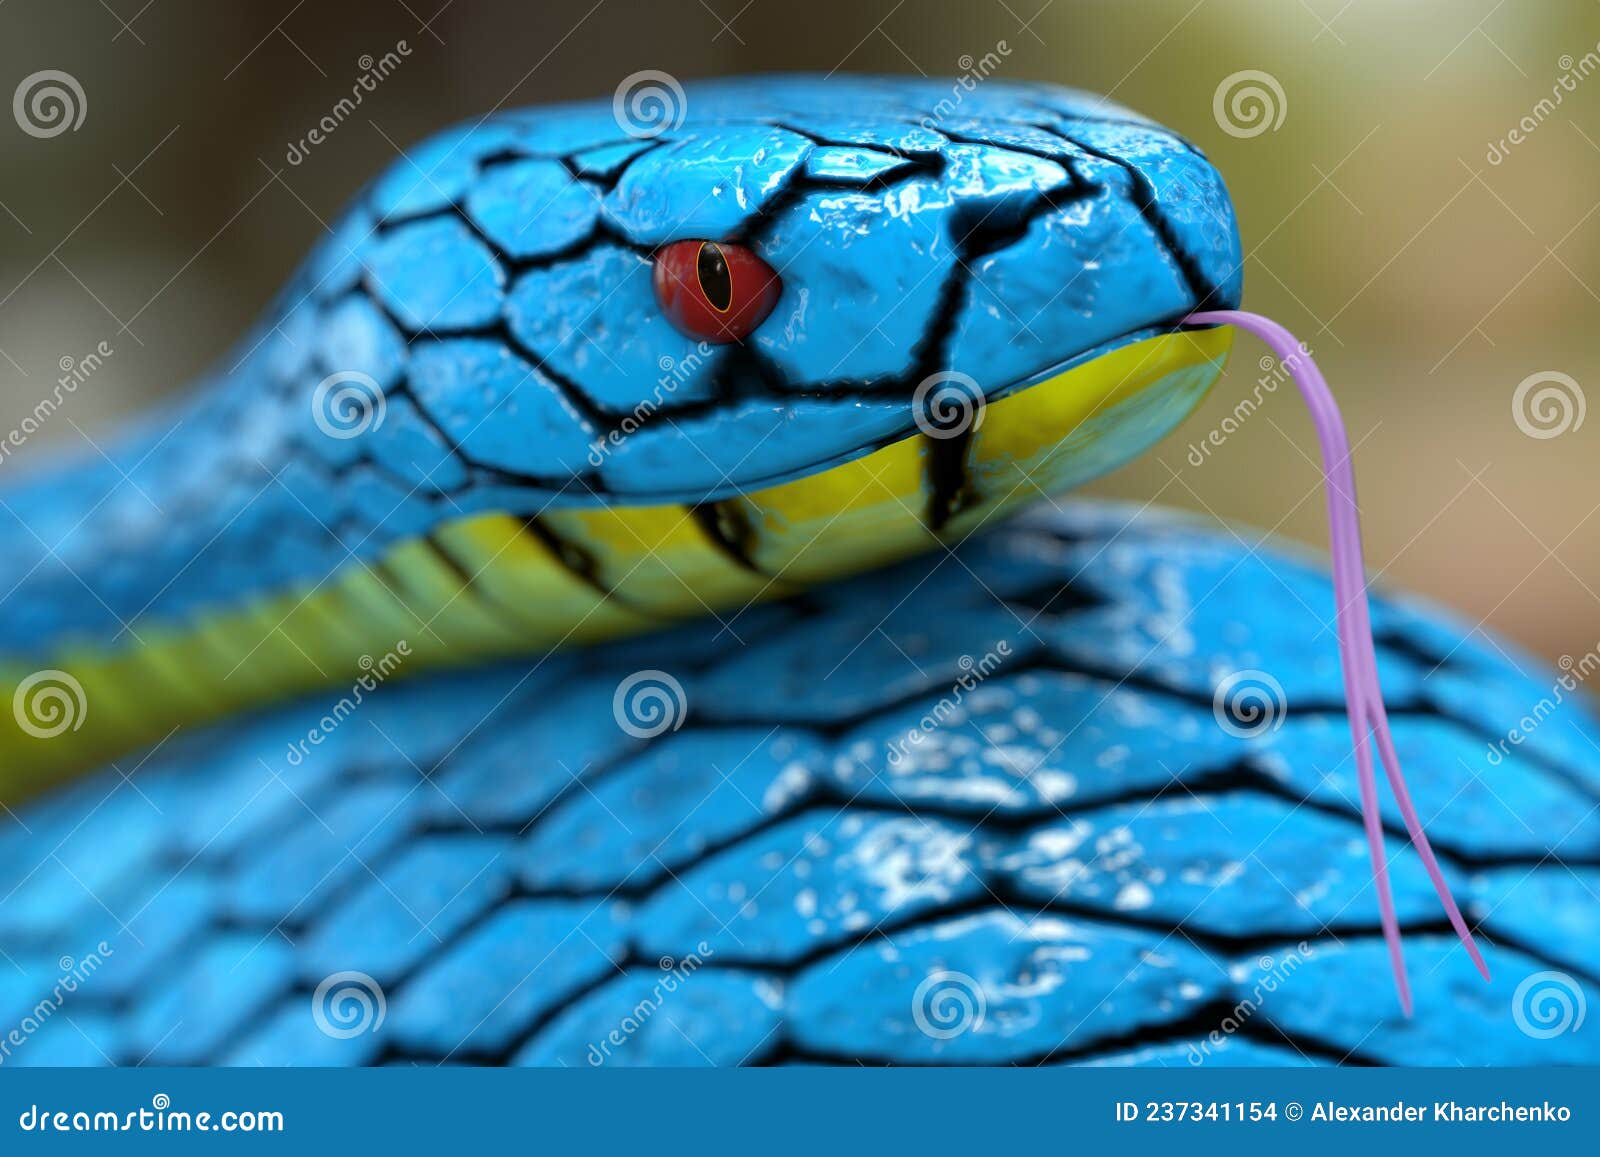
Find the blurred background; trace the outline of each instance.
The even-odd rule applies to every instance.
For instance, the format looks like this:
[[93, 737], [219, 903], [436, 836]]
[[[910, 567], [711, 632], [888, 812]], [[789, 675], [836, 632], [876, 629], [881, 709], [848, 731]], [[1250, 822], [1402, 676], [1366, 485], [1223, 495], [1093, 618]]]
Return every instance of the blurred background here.
[[[57, 414], [0, 458], [0, 479], [50, 447], [82, 442], [194, 377], [242, 332], [357, 187], [425, 133], [498, 106], [607, 95], [632, 71], [661, 68], [681, 79], [760, 70], [877, 71], [954, 76], [994, 52], [1002, 79], [1049, 79], [1112, 95], [1201, 145], [1228, 178], [1243, 228], [1248, 306], [1284, 321], [1313, 347], [1343, 403], [1356, 442], [1372, 566], [1387, 584], [1429, 594], [1549, 658], [1583, 655], [1600, 641], [1600, 496], [1594, 486], [1600, 415], [1583, 424], [1584, 390], [1600, 386], [1600, 6], [1590, 0], [1147, 0], [544, 0], [525, 4], [390, 0], [322, 5], [286, 0], [210, 3], [193, 0], [8, 0], [0, 9], [0, 95], [46, 67], [68, 73], [82, 88], [82, 124], [39, 137], [0, 117], [0, 434], [20, 428], [55, 386], [64, 357], [80, 361], [103, 340], [114, 352]], [[1105, 494], [1196, 509], [1321, 546], [1326, 542], [1312, 430], [1290, 388], [1267, 392], [1261, 410], [1209, 454], [1196, 449], [1257, 386], [1259, 350], [1245, 342], [1211, 401], [1157, 451], [1094, 487]], [[381, 58], [404, 40], [409, 53], [329, 140], [292, 165], [289, 150]]]

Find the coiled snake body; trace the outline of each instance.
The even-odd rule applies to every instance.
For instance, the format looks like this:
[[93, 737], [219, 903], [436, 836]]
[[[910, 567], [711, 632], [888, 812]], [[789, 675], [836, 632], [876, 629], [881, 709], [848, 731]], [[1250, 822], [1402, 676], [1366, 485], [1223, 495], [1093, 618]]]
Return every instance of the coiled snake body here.
[[[0, 724], [5, 799], [152, 743], [150, 793], [185, 819], [134, 819], [105, 855], [126, 869], [139, 918], [197, 877], [207, 883], [150, 941], [191, 961], [170, 981], [130, 948], [103, 1054], [177, 1060], [568, 1059], [650, 979], [658, 957], [706, 959], [683, 999], [704, 1059], [1044, 1060], [1135, 1051], [1180, 1058], [1238, 993], [1240, 961], [1292, 953], [1318, 978], [1234, 1044], [1235, 1058], [1436, 1059], [1463, 1017], [1488, 1057], [1529, 1057], [1505, 1017], [1439, 1004], [1424, 1035], [1370, 1035], [1388, 1009], [1317, 1004], [1328, 985], [1359, 992], [1384, 964], [1360, 894], [1358, 809], [1327, 715], [1341, 711], [1335, 657], [1281, 591], [1319, 586], [1319, 574], [1288, 560], [1268, 572], [1193, 528], [1085, 511], [965, 540], [1009, 510], [1096, 477], [1142, 451], [1188, 415], [1222, 370], [1232, 330], [1181, 328], [1191, 313], [1239, 305], [1240, 240], [1222, 181], [1196, 149], [1138, 115], [1068, 89], [988, 82], [951, 107], [942, 82], [792, 77], [693, 85], [668, 123], [638, 126], [612, 101], [500, 114], [426, 143], [364, 191], [255, 331], [188, 400], [152, 417], [99, 460], [54, 464], [4, 489], [0, 687], [18, 708]], [[1500, 847], [1432, 770], [1488, 726], [1459, 680], [1476, 680], [1509, 705], [1529, 684], [1453, 628], [1401, 607], [1374, 612], [1408, 765], [1448, 858], [1485, 868], [1471, 894], [1492, 915], [1516, 889], [1563, 883], [1528, 860], [1592, 857], [1593, 825]], [[93, 779], [26, 812], [36, 823], [5, 847], [18, 870], [0, 921], [41, 954], [103, 921], [26, 867], [103, 782]], [[218, 822], [243, 783], [290, 790], [414, 911], [441, 945], [397, 941], [404, 920], [311, 845], [322, 837], [293, 818]], [[305, 1030], [304, 995], [322, 977], [355, 968], [391, 993], [395, 1035], [331, 1047]], [[577, 928], [600, 955], [455, 1026], [439, 1009]], [[1597, 791], [1552, 729], [1543, 763], [1497, 763], [1494, 796], [1558, 815]], [[1272, 671], [1296, 720], [1245, 736], [1211, 718], [1212, 693], [1234, 671]], [[1593, 921], [1533, 930], [1502, 914], [1503, 985], [1596, 939]], [[634, 674], [667, 672], [680, 695], [662, 728], [619, 727], [614, 693]], [[928, 1026], [919, 981], [945, 972], [988, 1009], [954, 1033]], [[325, 692], [231, 728], [196, 730], [216, 716], [358, 681], [367, 720], [326, 715]], [[205, 973], [229, 992], [203, 1030], [161, 1035]], [[1396, 864], [1399, 918], [1427, 935], [1427, 882]], [[694, 1061], [664, 1030], [644, 1032], [622, 1059]], [[44, 675], [67, 684], [66, 723], [26, 713]], [[929, 557], [765, 609], [753, 606], [927, 550]], [[1460, 957], [1425, 937], [1421, 956], [1459, 984]], [[112, 885], [66, 853], [85, 889]], [[892, 1012], [921, 1033], [874, 1035]], [[820, 874], [810, 886], [777, 869], [799, 861]], [[290, 950], [246, 930], [291, 928]], [[1087, 1000], [1100, 979], [1127, 999]]]

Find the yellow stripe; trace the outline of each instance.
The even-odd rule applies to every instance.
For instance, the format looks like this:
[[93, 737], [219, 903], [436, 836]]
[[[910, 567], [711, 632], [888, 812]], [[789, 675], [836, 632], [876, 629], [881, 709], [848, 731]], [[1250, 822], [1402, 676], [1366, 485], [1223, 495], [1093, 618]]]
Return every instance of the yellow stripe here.
[[[811, 476], [728, 500], [720, 506], [749, 530], [744, 567], [682, 506], [550, 511], [539, 518], [544, 530], [581, 552], [592, 573], [577, 574], [517, 517], [495, 513], [443, 523], [431, 537], [396, 544], [376, 565], [352, 563], [323, 583], [180, 623], [136, 623], [143, 644], [64, 648], [40, 666], [62, 669], [79, 683], [85, 706], [76, 725], [49, 739], [30, 735], [7, 706], [31, 671], [12, 662], [0, 667], [0, 801], [11, 801], [62, 775], [161, 739], [174, 728], [319, 687], [346, 688], [404, 639], [410, 649], [399, 675], [640, 632], [677, 618], [733, 608], [928, 549], [939, 541], [930, 530], [929, 442], [920, 434]], [[1141, 452], [1189, 413], [1219, 374], [1232, 338], [1230, 329], [1160, 336], [1127, 346], [989, 406], [966, 448], [966, 505], [952, 516], [938, 537], [957, 539], [1002, 511], [1084, 482]]]
[[607, 598], [560, 563], [517, 517], [491, 514], [444, 525], [436, 534], [466, 571], [475, 575], [474, 585], [511, 617], [506, 634], [521, 640], [500, 653], [514, 653], [565, 644], [591, 642], [646, 629], [659, 624]]
[[810, 584], [853, 571], [872, 567], [937, 545], [925, 522], [928, 500], [925, 463], [928, 452], [923, 440], [914, 436], [844, 465], [729, 501], [740, 508], [755, 537], [747, 552], [758, 569], [792, 584]]
[[1218, 328], [1157, 337], [1125, 346], [1046, 382], [988, 405], [969, 445], [966, 466], [968, 482], [977, 499], [951, 518], [944, 535], [955, 540], [1022, 504], [1071, 490], [1126, 463], [1169, 433], [1198, 405], [1221, 372], [1232, 344], [1232, 328]]
[[791, 592], [741, 567], [709, 539], [690, 509], [680, 506], [650, 506], [548, 511], [539, 520], [562, 539], [582, 549], [596, 564], [595, 580], [627, 605], [649, 615], [669, 619], [701, 615], [723, 608]]

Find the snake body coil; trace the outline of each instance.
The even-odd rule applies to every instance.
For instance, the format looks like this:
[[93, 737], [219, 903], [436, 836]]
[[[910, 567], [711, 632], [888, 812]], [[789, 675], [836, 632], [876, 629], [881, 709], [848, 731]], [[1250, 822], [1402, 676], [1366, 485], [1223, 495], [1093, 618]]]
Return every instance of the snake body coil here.
[[[1238, 310], [1240, 250], [1232, 209], [1213, 167], [1175, 135], [1106, 102], [1050, 86], [801, 77], [701, 84], [647, 124], [629, 100], [507, 113], [429, 141], [366, 189], [251, 336], [195, 391], [94, 460], [58, 463], [0, 492], [8, 541], [0, 635], [0, 799], [145, 744], [150, 752], [15, 811], [0, 843], [0, 1023], [26, 1024], [62, 971], [92, 976], [64, 1015], [0, 1041], [0, 1063], [731, 1063], [791, 1060], [901, 1063], [1595, 1062], [1579, 983], [1599, 941], [1594, 729], [1566, 718], [1483, 760], [1538, 693], [1503, 650], [1436, 616], [1366, 597], [1346, 441], [1325, 383], [1281, 328]], [[1235, 325], [1265, 336], [1312, 405], [1329, 477], [1334, 576], [1176, 520], [1083, 504], [973, 536], [1000, 513], [1115, 468], [1180, 422], [1219, 374]], [[1392, 968], [1409, 1011], [1399, 931], [1408, 930], [1421, 1017], [1399, 1023], [1382, 976]], [[921, 551], [917, 558], [767, 606], [750, 605]], [[1576, 1015], [1530, 1029], [1548, 989]], [[1376, 796], [1369, 731], [1390, 777], [1394, 806]], [[1463, 880], [1481, 954], [1443, 881]], [[1319, 610], [1335, 601], [1342, 674]], [[184, 726], [247, 707], [256, 717], [210, 728]], [[1380, 919], [1371, 921], [1365, 857], [1375, 862]], [[671, 1013], [639, 1019], [672, 978]]]

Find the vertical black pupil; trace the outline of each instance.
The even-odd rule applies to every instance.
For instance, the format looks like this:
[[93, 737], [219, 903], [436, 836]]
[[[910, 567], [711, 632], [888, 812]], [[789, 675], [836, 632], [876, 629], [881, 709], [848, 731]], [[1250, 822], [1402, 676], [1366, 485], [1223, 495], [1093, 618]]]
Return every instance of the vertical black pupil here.
[[722, 252], [718, 246], [708, 243], [699, 248], [697, 260], [697, 274], [701, 290], [712, 306], [720, 312], [726, 312], [731, 305], [732, 291], [731, 278], [727, 264]]

